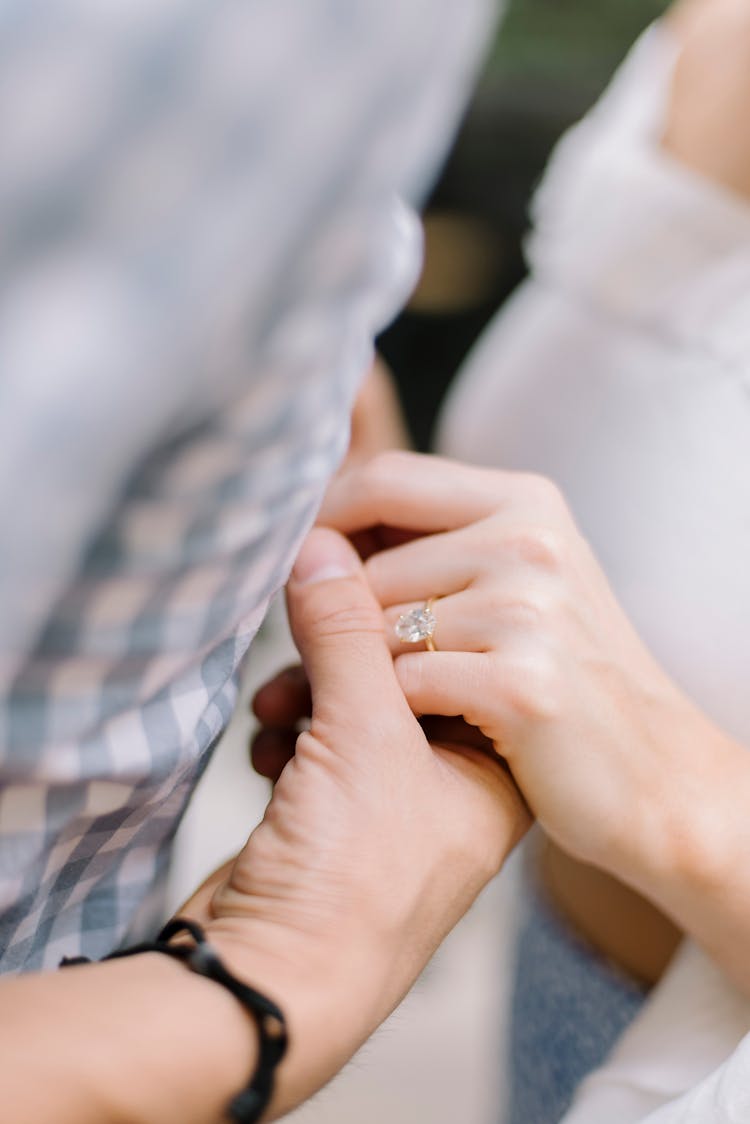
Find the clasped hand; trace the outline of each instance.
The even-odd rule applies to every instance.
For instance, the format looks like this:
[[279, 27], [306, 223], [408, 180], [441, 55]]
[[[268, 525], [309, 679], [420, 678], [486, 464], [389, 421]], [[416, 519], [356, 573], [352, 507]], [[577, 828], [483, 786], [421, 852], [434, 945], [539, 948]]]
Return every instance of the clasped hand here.
[[[462, 716], [489, 739], [508, 764], [535, 815], [557, 843], [576, 857], [600, 866], [636, 885], [675, 860], [670, 851], [685, 837], [684, 823], [704, 802], [698, 798], [728, 746], [654, 660], [626, 618], [558, 489], [546, 479], [530, 475], [482, 469], [413, 454], [390, 452], [334, 481], [320, 520], [350, 536], [368, 534], [371, 553], [364, 565], [368, 580], [382, 608], [399, 683], [415, 714]], [[435, 653], [410, 649], [398, 640], [393, 629], [399, 616], [435, 597]]]
[[[435, 949], [501, 865], [530, 822], [528, 811], [508, 772], [496, 756], [468, 740], [462, 745], [430, 743], [404, 698], [384, 633], [382, 615], [355, 549], [334, 530], [315, 529], [304, 545], [287, 590], [290, 624], [307, 676], [283, 675], [260, 692], [255, 706], [268, 727], [255, 744], [256, 763], [279, 779], [264, 818], [237, 859], [206, 884], [185, 907], [185, 913], [206, 923], [211, 938], [248, 979], [261, 983], [287, 1014], [292, 1044], [289, 1065], [305, 1070], [295, 1084], [295, 1099], [308, 1095], [336, 1071], [404, 996]], [[310, 715], [309, 729], [300, 734], [290, 728], [300, 714]], [[290, 1102], [275, 1102], [275, 1112], [288, 1109]]]
[[[573, 856], [599, 866], [652, 896], [655, 884], [681, 864], [680, 846], [691, 846], [684, 826], [712, 813], [704, 798], [722, 761], [736, 756], [736, 746], [723, 737], [678, 689], [651, 656], [628, 621], [558, 490], [548, 480], [530, 475], [486, 470], [408, 453], [387, 453], [341, 476], [332, 484], [320, 520], [354, 539], [366, 553], [365, 574], [382, 611], [398, 683], [415, 715], [462, 716], [474, 731], [480, 731], [507, 762], [530, 807], [551, 837]], [[271, 684], [260, 697], [259, 716], [277, 726], [288, 726], [306, 710], [304, 679], [295, 682], [293, 673]], [[435, 653], [403, 645], [393, 628], [400, 615], [423, 604], [435, 597]], [[270, 775], [280, 769], [294, 747], [277, 732], [260, 738], [256, 764]]]
[[[290, 620], [304, 669], [284, 672], [260, 690], [254, 705], [262, 726], [252, 751], [257, 769], [277, 781], [265, 819], [213, 894], [210, 910], [214, 925], [246, 934], [249, 918], [265, 949], [276, 940], [283, 958], [322, 973], [341, 1040], [325, 1053], [331, 1073], [400, 999], [445, 934], [465, 911], [529, 825], [529, 808], [563, 849], [619, 877], [654, 900], [708, 947], [744, 987], [749, 983], [742, 950], [750, 927], [750, 891], [727, 893], [727, 869], [748, 844], [736, 793], [750, 787], [745, 752], [713, 726], [673, 684], [635, 634], [556, 488], [538, 477], [478, 469], [413, 454], [387, 453], [343, 475], [333, 483], [320, 517], [331, 529], [315, 529], [304, 547], [288, 589]], [[435, 597], [435, 652], [406, 648], [393, 632], [397, 617]], [[450, 724], [430, 741], [415, 716], [440, 716]], [[288, 988], [294, 1005], [300, 997], [299, 981]], [[299, 735], [299, 719], [310, 716], [310, 729]], [[358, 543], [363, 562], [342, 533]]]

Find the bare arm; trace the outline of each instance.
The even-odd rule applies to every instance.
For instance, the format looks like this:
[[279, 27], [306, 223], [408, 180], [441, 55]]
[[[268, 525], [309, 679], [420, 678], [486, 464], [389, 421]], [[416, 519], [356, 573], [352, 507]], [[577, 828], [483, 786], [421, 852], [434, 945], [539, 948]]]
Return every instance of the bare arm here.
[[744, 0], [684, 0], [667, 17], [683, 47], [674, 80], [663, 143], [665, 149], [686, 165], [741, 196], [750, 198], [750, 64], [750, 8]]
[[[212, 878], [183, 909], [201, 924], [232, 971], [277, 1002], [287, 1016], [291, 1047], [280, 1069], [270, 1119], [289, 1110], [327, 1081], [399, 1002], [445, 935], [465, 911], [528, 825], [528, 813], [515, 787], [497, 762], [467, 746], [461, 751], [430, 745], [403, 698], [383, 632], [381, 615], [353, 549], [332, 531], [315, 531], [302, 552], [289, 590], [290, 618], [312, 687], [312, 722], [280, 778], [263, 822], [235, 861]], [[0, 1073], [4, 1116], [17, 1124], [120, 1124], [212, 1124], [225, 1118], [227, 1102], [248, 1082], [257, 1046], [251, 1018], [227, 991], [158, 953], [0, 982]]]

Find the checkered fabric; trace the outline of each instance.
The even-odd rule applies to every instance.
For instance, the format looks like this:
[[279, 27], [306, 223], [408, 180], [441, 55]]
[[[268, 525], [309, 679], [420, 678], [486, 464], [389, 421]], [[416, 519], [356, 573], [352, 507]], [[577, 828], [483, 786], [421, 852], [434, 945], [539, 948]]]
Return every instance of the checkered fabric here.
[[147, 922], [180, 815], [233, 706], [237, 670], [274, 592], [283, 584], [329, 477], [345, 450], [350, 403], [370, 356], [372, 336], [405, 297], [418, 259], [417, 223], [397, 197], [415, 198], [428, 180], [462, 107], [490, 13], [482, 0], [130, 0], [5, 0], [0, 7], [0, 819], [0, 968], [15, 971], [54, 965], [63, 954], [99, 957]]

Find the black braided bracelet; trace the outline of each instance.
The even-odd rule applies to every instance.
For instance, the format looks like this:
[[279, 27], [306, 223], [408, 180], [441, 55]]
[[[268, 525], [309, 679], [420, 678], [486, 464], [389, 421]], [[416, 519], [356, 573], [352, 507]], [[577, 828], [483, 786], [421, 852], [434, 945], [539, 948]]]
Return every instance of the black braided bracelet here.
[[[286, 1052], [288, 1041], [284, 1016], [275, 1004], [253, 988], [234, 977], [225, 967], [216, 952], [206, 940], [203, 930], [197, 923], [187, 919], [175, 918], [162, 929], [155, 942], [144, 943], [111, 953], [102, 959], [109, 960], [150, 952], [158, 952], [183, 962], [189, 969], [218, 983], [231, 992], [252, 1016], [257, 1026], [259, 1037], [258, 1063], [249, 1083], [231, 1102], [227, 1110], [227, 1118], [239, 1124], [256, 1124], [272, 1097], [275, 1070]], [[188, 932], [196, 944], [169, 944], [173, 937], [182, 932]], [[59, 967], [68, 967], [91, 962], [87, 957], [63, 958]]]

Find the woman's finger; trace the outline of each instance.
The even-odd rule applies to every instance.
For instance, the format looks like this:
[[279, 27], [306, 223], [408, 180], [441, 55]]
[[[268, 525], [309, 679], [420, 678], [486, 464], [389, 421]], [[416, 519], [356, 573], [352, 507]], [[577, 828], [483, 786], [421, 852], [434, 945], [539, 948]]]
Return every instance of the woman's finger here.
[[473, 527], [452, 532], [416, 539], [408, 543], [372, 555], [365, 564], [367, 579], [378, 601], [385, 607], [431, 597], [447, 596], [466, 588], [476, 577], [484, 560], [479, 550], [479, 538]]
[[518, 729], [527, 727], [531, 720], [549, 723], [560, 711], [561, 686], [558, 656], [554, 649], [527, 637], [515, 636], [504, 652], [481, 653], [449, 651], [407, 653], [396, 658], [394, 662], [398, 679], [408, 703], [416, 715], [462, 716], [469, 725], [487, 733], [513, 766], [513, 749]]
[[488, 711], [497, 692], [496, 672], [489, 657], [485, 654], [450, 651], [407, 653], [398, 657], [394, 664], [399, 682], [412, 711], [418, 716], [431, 715], [450, 717], [463, 717], [469, 725], [481, 728], [487, 725]]
[[559, 581], [561, 573], [577, 554], [579, 539], [563, 507], [543, 515], [527, 510], [522, 516], [516, 511], [498, 512], [466, 528], [423, 537], [370, 556], [365, 565], [368, 580], [378, 600], [386, 607], [411, 601], [448, 595], [474, 585], [498, 584], [498, 578], [511, 581], [517, 586], [533, 587], [538, 581], [551, 582]]
[[490, 591], [483, 588], [471, 588], [446, 597], [405, 603], [385, 609], [386, 634], [392, 655], [396, 656], [425, 650], [426, 646], [423, 641], [418, 645], [401, 639], [397, 633], [397, 626], [413, 620], [412, 614], [419, 614], [428, 606], [434, 620], [434, 630], [431, 637], [434, 647], [439, 651], [472, 652], [479, 653], [501, 650], [507, 637], [521, 629], [533, 628], [538, 622], [542, 612], [543, 593], [531, 588], [528, 582], [521, 587], [511, 579], [505, 584], [500, 584]]
[[481, 520], [494, 511], [513, 504], [526, 505], [552, 495], [554, 489], [551, 484], [534, 476], [478, 468], [431, 456], [402, 452], [389, 452], [343, 474], [330, 487], [319, 516], [318, 522], [349, 535], [373, 526], [384, 525], [424, 533], [452, 530]]

